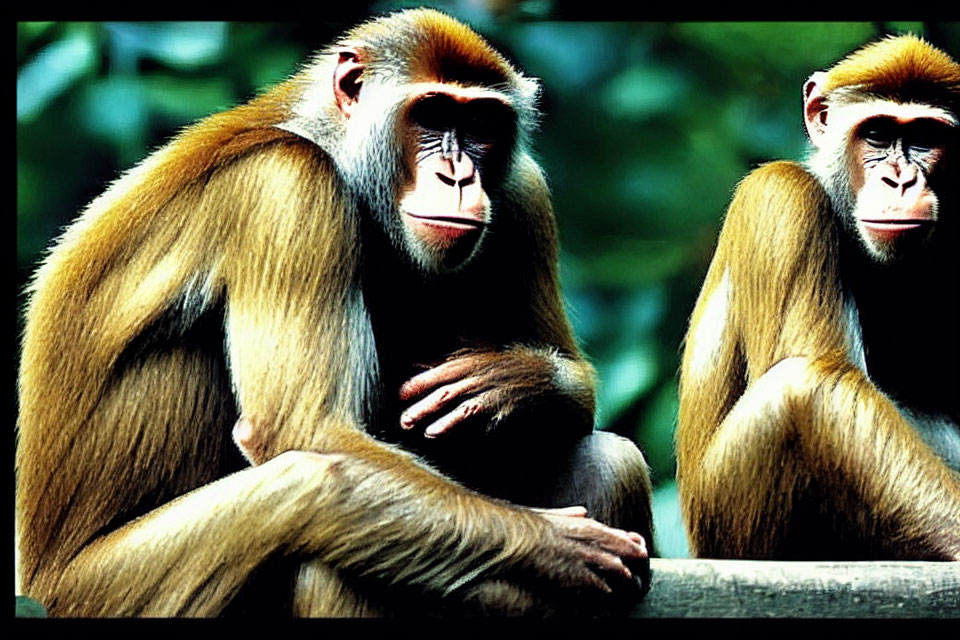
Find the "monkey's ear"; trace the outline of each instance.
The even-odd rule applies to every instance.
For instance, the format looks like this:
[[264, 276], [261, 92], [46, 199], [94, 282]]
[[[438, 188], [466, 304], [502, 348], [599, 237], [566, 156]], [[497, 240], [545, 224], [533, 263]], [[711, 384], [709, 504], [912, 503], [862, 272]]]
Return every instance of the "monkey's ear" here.
[[362, 83], [362, 75], [364, 66], [360, 61], [360, 52], [356, 49], [345, 49], [338, 52], [339, 58], [334, 75], [333, 88], [338, 107], [345, 117], [349, 118], [354, 106], [357, 104]]
[[826, 74], [822, 72], [816, 72], [808, 78], [803, 87], [804, 105], [804, 119], [807, 132], [813, 145], [819, 148], [827, 129], [828, 104], [826, 98], [822, 93], [822, 89]]

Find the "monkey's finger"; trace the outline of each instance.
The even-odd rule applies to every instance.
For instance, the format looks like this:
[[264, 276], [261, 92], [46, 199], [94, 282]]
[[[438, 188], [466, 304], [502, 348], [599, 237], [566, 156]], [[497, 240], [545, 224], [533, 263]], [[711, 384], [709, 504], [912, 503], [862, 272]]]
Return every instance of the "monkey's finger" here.
[[241, 447], [241, 448], [247, 444], [252, 436], [253, 430], [253, 425], [251, 421], [244, 416], [241, 416], [234, 425], [232, 432], [233, 439], [237, 445]]
[[463, 402], [448, 413], [425, 428], [424, 435], [429, 438], [433, 438], [472, 417], [490, 411], [491, 407], [496, 406], [496, 391], [488, 391], [479, 394]]
[[593, 540], [598, 545], [622, 557], [639, 558], [644, 558], [647, 554], [645, 542], [641, 539], [641, 541], [637, 541], [625, 531], [601, 525], [602, 529], [599, 536]]
[[620, 557], [615, 554], [587, 546], [587, 550], [584, 555], [584, 559], [591, 565], [608, 572], [619, 575], [628, 580], [632, 579], [633, 574]]
[[636, 543], [643, 547], [645, 553], [647, 552], [645, 538], [638, 533], [634, 532], [627, 532], [628, 536]]
[[411, 429], [421, 420], [428, 415], [438, 412], [453, 401], [461, 399], [465, 395], [473, 392], [481, 386], [482, 378], [475, 376], [471, 376], [450, 384], [445, 385], [435, 390], [405, 410], [400, 417], [401, 427], [405, 429]]
[[645, 558], [647, 554], [645, 542], [639, 534], [640, 541], [638, 541], [626, 531], [607, 526], [588, 518], [569, 519], [565, 522], [561, 521], [553, 521], [563, 529], [568, 537], [585, 542], [596, 545], [605, 550], [623, 557], [632, 558]]
[[404, 401], [410, 400], [423, 394], [440, 385], [449, 383], [465, 377], [476, 369], [476, 359], [470, 355], [450, 360], [417, 375], [406, 381], [399, 390], [399, 400]]
[[603, 539], [595, 541], [600, 546], [620, 556], [628, 558], [647, 558], [647, 552], [645, 541], [641, 538], [639, 542], [622, 530], [605, 527], [604, 535]]
[[612, 589], [606, 581], [597, 572], [593, 567], [598, 566], [592, 557], [588, 557], [582, 553], [578, 553], [580, 562], [573, 561], [571, 568], [573, 586], [587, 587], [597, 589], [607, 594], [613, 593]]

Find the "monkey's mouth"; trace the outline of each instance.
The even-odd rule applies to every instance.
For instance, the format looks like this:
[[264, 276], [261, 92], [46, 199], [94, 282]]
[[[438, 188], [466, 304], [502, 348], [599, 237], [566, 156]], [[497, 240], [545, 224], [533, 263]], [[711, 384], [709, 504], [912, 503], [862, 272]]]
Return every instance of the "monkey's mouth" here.
[[444, 216], [426, 215], [420, 215], [406, 212], [411, 230], [425, 241], [443, 247], [471, 236], [478, 236], [486, 225], [483, 220], [457, 215]]
[[897, 232], [923, 228], [928, 228], [932, 226], [934, 221], [930, 219], [916, 219], [907, 218], [903, 219], [886, 219], [882, 220], [866, 219], [861, 220], [865, 227], [872, 230]]
[[405, 211], [403, 221], [408, 233], [413, 235], [415, 253], [428, 260], [429, 264], [441, 265], [445, 269], [455, 268], [467, 261], [479, 244], [485, 232], [486, 224], [484, 220], [460, 215], [435, 215], [415, 214]]
[[486, 223], [482, 220], [461, 216], [445, 216], [419, 215], [408, 212], [405, 214], [424, 224], [439, 226], [445, 226], [455, 228], [461, 228], [467, 230], [478, 230], [483, 228]]
[[892, 241], [904, 235], [916, 236], [920, 232], [929, 231], [933, 226], [935, 221], [931, 219], [916, 219], [905, 218], [901, 219], [885, 219], [881, 220], [871, 219], [860, 219], [863, 229], [878, 241]]

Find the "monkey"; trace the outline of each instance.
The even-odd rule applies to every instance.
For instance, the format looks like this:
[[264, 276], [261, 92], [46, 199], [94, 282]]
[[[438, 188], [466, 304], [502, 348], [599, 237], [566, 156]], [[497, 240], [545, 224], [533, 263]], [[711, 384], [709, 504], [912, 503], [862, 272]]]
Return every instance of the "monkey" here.
[[902, 35], [876, 40], [804, 82], [804, 122], [813, 150], [804, 164], [777, 160], [756, 169], [737, 186], [686, 335], [681, 368], [677, 445], [679, 490], [692, 553], [700, 557], [801, 560], [959, 560], [960, 552], [960, 410], [956, 364], [960, 351], [958, 327], [957, 130], [960, 101], [960, 64], [918, 36]]
[[111, 185], [65, 230], [28, 285], [19, 385], [16, 502], [21, 588], [56, 616], [210, 616], [272, 613], [297, 616], [502, 615], [598, 614], [621, 611], [643, 593], [651, 526], [647, 465], [633, 442], [593, 430], [594, 372], [578, 347], [563, 308], [557, 274], [557, 229], [545, 176], [530, 154], [540, 88], [467, 26], [435, 10], [410, 10], [366, 21], [320, 52], [290, 79], [246, 103], [190, 126]]

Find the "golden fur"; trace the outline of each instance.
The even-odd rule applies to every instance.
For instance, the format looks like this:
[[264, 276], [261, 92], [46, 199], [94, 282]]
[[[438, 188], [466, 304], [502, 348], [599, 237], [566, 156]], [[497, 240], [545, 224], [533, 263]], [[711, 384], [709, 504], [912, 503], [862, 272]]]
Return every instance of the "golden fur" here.
[[[756, 169], [737, 187], [687, 333], [681, 373], [679, 420], [677, 435], [678, 481], [691, 549], [697, 556], [764, 559], [960, 559], [960, 479], [919, 435], [924, 423], [956, 426], [958, 412], [948, 372], [956, 363], [956, 238], [950, 220], [936, 231], [939, 239], [908, 267], [865, 265], [842, 220], [817, 177], [795, 162], [775, 162]], [[872, 92], [914, 99], [913, 83], [920, 75], [942, 95], [956, 91], [959, 67], [952, 60], [918, 39], [907, 36], [870, 45], [830, 70], [827, 93], [847, 87], [853, 100]], [[894, 397], [921, 405], [917, 413], [895, 403]], [[944, 193], [955, 187], [946, 175]], [[956, 199], [947, 213], [956, 214]]]
[[[21, 588], [58, 616], [202, 616], [222, 614], [244, 588], [280, 571], [280, 582], [269, 583], [257, 605], [275, 601], [300, 615], [358, 615], [451, 607], [507, 612], [547, 611], [594, 577], [584, 558], [598, 549], [576, 541], [543, 515], [465, 489], [396, 445], [380, 442], [365, 431], [380, 414], [368, 408], [396, 395], [396, 385], [413, 365], [473, 347], [492, 370], [515, 352], [525, 354], [513, 388], [565, 399], [585, 430], [592, 428], [593, 382], [563, 312], [556, 274], [556, 231], [548, 190], [539, 168], [521, 146], [513, 156], [498, 216], [509, 245], [466, 270], [462, 285], [443, 294], [411, 285], [405, 301], [430, 321], [408, 326], [409, 309], [370, 307], [362, 273], [377, 259], [339, 169], [345, 125], [338, 116], [330, 84], [336, 55], [325, 54], [289, 81], [249, 103], [195, 124], [112, 185], [60, 238], [30, 284], [19, 386], [17, 501]], [[517, 91], [528, 86], [504, 60], [464, 26], [435, 12], [413, 11], [370, 23], [348, 34], [352, 44], [369, 53], [371, 86], [378, 52], [368, 42], [388, 33], [395, 46], [422, 49], [438, 37], [468, 55], [442, 63], [506, 77]], [[322, 118], [315, 142], [280, 128], [307, 98]], [[255, 428], [246, 453], [263, 465], [243, 468], [229, 434], [240, 413]], [[372, 318], [406, 328], [395, 340], [387, 329], [374, 341]], [[382, 62], [377, 74], [404, 68], [404, 59]], [[569, 370], [556, 384], [549, 375], [561, 362]], [[524, 308], [501, 310], [500, 300], [522, 300]], [[649, 485], [630, 487], [645, 504]], [[524, 373], [532, 361], [539, 363], [536, 375]], [[510, 94], [518, 104], [533, 97]]]

